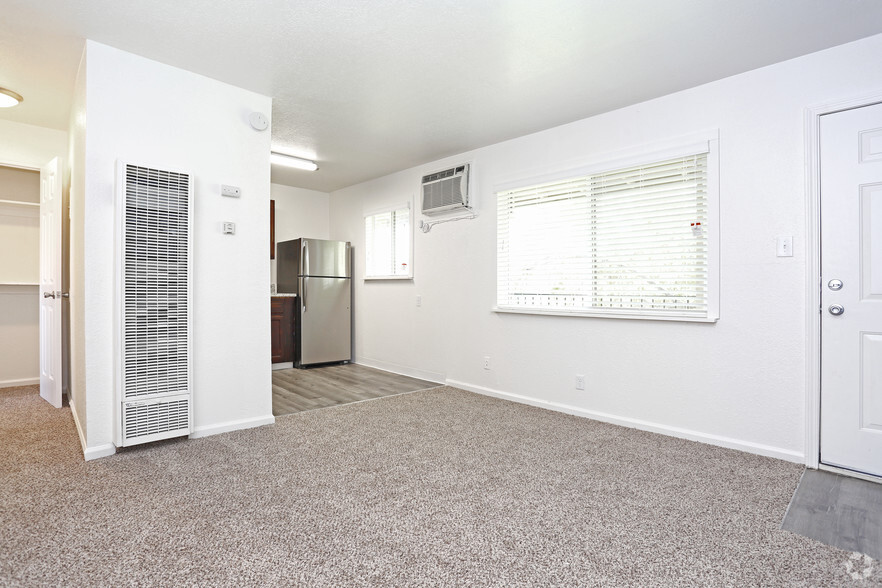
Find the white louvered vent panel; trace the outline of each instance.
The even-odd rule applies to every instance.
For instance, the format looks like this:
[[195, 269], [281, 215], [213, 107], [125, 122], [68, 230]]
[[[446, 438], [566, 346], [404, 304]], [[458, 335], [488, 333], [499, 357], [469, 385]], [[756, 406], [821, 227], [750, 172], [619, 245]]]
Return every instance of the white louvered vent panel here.
[[189, 332], [188, 325], [190, 177], [185, 174], [127, 165], [125, 171], [124, 259], [123, 270], [124, 348], [123, 400], [161, 394], [183, 393], [189, 391]]
[[141, 401], [125, 403], [123, 418], [124, 428], [123, 435], [125, 440], [133, 440], [149, 436], [154, 439], [179, 435], [186, 435], [189, 431], [189, 397], [172, 400], [163, 400], [151, 402]]
[[423, 176], [421, 181], [422, 197], [422, 204], [421, 211], [425, 214], [433, 214], [468, 207], [469, 203], [468, 185], [469, 179], [469, 164], [464, 164], [456, 167]]

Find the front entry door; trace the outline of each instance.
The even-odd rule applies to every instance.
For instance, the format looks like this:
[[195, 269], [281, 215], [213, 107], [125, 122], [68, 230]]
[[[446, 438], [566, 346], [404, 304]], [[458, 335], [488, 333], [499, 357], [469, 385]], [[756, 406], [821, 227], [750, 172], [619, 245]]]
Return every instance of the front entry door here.
[[821, 463], [882, 477], [882, 103], [820, 116], [821, 234]]

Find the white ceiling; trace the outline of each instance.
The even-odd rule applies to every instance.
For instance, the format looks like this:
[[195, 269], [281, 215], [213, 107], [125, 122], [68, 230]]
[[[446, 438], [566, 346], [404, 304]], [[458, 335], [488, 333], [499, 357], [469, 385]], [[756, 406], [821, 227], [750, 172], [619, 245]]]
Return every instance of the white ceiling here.
[[0, 84], [25, 96], [21, 106], [0, 111], [0, 118], [66, 130], [72, 88], [85, 37], [273, 97], [273, 148], [317, 160], [320, 171], [307, 172], [273, 168], [273, 182], [330, 191], [436, 159], [575, 120], [882, 32], [882, 3], [865, 0], [489, 0], [154, 0], [148, 3], [113, 0], [0, 0]]

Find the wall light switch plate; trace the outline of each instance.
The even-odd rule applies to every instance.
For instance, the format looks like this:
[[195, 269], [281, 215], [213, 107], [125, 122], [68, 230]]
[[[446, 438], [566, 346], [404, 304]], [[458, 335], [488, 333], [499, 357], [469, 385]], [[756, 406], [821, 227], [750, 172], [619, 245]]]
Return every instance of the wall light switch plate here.
[[793, 257], [793, 236], [779, 236], [777, 239], [777, 257]]
[[234, 222], [223, 222], [222, 225], [223, 234], [235, 235], [236, 226]]
[[222, 196], [233, 197], [237, 197], [235, 198], [241, 197], [241, 189], [236, 186], [225, 185], [221, 185], [221, 192]]

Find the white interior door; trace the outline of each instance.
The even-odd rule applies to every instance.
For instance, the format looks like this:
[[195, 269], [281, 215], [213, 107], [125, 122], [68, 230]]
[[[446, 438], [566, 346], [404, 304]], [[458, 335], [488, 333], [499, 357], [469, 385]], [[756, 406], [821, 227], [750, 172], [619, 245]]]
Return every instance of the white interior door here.
[[39, 337], [40, 353], [40, 396], [57, 408], [62, 406], [62, 313], [61, 309], [62, 285], [61, 249], [62, 230], [61, 221], [62, 207], [61, 166], [59, 158], [55, 158], [41, 169], [40, 188], [41, 195], [40, 206], [40, 329]]
[[820, 126], [821, 186], [821, 462], [827, 464], [882, 477], [882, 103], [821, 116]]

